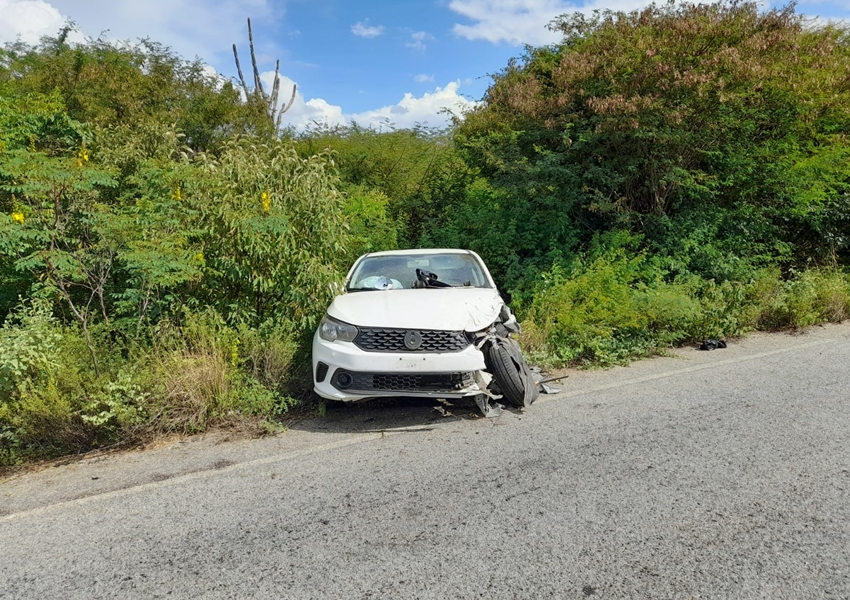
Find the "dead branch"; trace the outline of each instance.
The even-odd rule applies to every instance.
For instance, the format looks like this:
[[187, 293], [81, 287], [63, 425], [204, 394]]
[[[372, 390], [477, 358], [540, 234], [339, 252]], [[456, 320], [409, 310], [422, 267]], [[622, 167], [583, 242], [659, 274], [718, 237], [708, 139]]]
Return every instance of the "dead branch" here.
[[247, 97], [251, 94], [244, 78], [240, 63], [236, 44], [233, 44], [232, 47], [236, 65], [239, 78], [247, 99]]
[[254, 75], [255, 89], [258, 90], [261, 96], [265, 97], [265, 94], [260, 77], [255, 54], [253, 38], [251, 21], [249, 17], [247, 20], [248, 26], [249, 46]]

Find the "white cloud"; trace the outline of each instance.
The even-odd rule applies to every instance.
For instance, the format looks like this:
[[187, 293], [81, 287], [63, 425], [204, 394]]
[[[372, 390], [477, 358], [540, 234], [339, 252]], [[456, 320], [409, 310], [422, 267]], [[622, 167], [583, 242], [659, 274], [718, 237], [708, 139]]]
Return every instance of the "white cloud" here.
[[425, 43], [427, 41], [433, 40], [435, 36], [423, 31], [419, 31], [411, 34], [411, 39], [404, 45], [418, 52], [425, 52], [427, 47]]
[[[37, 43], [43, 35], [56, 35], [68, 20], [68, 16], [62, 14], [52, 5], [42, 0], [0, 0], [0, 42], [14, 41], [19, 37], [24, 42], [31, 44]], [[72, 32], [69, 37], [69, 41], [81, 42], [85, 38], [78, 32]]]
[[452, 81], [442, 88], [438, 87], [431, 93], [424, 93], [420, 98], [408, 93], [396, 104], [360, 113], [347, 115], [347, 121], [355, 121], [361, 124], [379, 126], [389, 122], [398, 128], [408, 128], [419, 124], [437, 127], [445, 126], [449, 120], [449, 115], [443, 113], [448, 110], [456, 114], [460, 114], [474, 107], [478, 104], [457, 93], [460, 87], [460, 81]]
[[[385, 127], [388, 123], [397, 128], [409, 128], [419, 124], [435, 127], [442, 127], [448, 124], [449, 115], [443, 113], [446, 109], [458, 115], [476, 106], [477, 102], [472, 101], [459, 94], [460, 82], [456, 81], [417, 97], [407, 92], [398, 103], [359, 113], [345, 113], [341, 106], [332, 104], [321, 98], [306, 99], [299, 88], [292, 106], [283, 116], [282, 125], [293, 127], [297, 130], [303, 130], [315, 122], [331, 125], [343, 125], [355, 122], [364, 126]], [[280, 106], [289, 101], [293, 83], [291, 79], [281, 76]], [[268, 90], [272, 88], [274, 72], [269, 71], [260, 76]]]
[[369, 26], [369, 22], [367, 18], [365, 21], [356, 23], [357, 24], [351, 26], [351, 30], [354, 35], [365, 38], [373, 38], [382, 35], [385, 29], [383, 25], [375, 26]]
[[473, 24], [456, 24], [452, 29], [456, 35], [472, 40], [486, 40], [493, 43], [506, 42], [513, 45], [529, 44], [534, 45], [542, 45], [554, 43], [561, 39], [561, 34], [547, 30], [546, 26], [553, 18], [566, 13], [580, 12], [589, 13], [594, 10], [608, 9], [629, 11], [648, 5], [651, 0], [592, 0], [582, 5], [560, 0], [450, 0], [448, 5], [451, 10], [469, 19]]
[[[87, 35], [98, 37], [103, 32], [108, 39], [133, 41], [144, 36], [167, 45], [186, 58], [201, 57], [216, 64], [216, 56], [226, 61], [230, 53], [230, 45], [235, 42], [247, 52], [247, 36], [245, 19], [250, 16], [255, 22], [281, 12], [270, 7], [271, 0], [14, 0], [0, 0], [0, 40], [14, 39], [14, 34], [20, 33], [24, 39], [43, 34], [55, 34], [67, 18], [71, 18]], [[255, 37], [260, 58], [273, 44]]]
[[[334, 125], [341, 125], [346, 122], [341, 107], [329, 104], [326, 100], [314, 98], [307, 101], [299, 88], [296, 92], [296, 96], [291, 107], [284, 115], [282, 119], [282, 126], [292, 126], [298, 129], [303, 129], [314, 121]], [[292, 79], [282, 75], [280, 75], [280, 88], [278, 106], [282, 106], [290, 101], [294, 83]], [[268, 71], [261, 74], [261, 78], [266, 89], [271, 90], [273, 85], [274, 71]]]
[[414, 81], [417, 83], [425, 83], [434, 82], [434, 76], [425, 74], [418, 74], [414, 76]]

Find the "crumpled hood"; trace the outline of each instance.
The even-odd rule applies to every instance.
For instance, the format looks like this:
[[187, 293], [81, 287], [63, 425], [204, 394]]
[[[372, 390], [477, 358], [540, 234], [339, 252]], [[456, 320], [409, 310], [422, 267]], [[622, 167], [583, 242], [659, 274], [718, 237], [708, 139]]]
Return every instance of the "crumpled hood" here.
[[468, 288], [437, 288], [352, 292], [336, 297], [328, 310], [328, 314], [335, 319], [358, 326], [421, 329], [477, 331], [482, 330], [497, 320], [503, 302], [496, 289]]

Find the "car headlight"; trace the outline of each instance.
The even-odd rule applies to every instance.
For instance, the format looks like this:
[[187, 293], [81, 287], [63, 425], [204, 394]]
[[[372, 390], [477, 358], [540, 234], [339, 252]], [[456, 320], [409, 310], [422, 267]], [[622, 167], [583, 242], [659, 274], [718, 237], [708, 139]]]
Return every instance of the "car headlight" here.
[[358, 329], [352, 325], [335, 320], [326, 315], [322, 320], [319, 327], [319, 334], [322, 339], [329, 341], [341, 340], [350, 342], [354, 340], [358, 333]]

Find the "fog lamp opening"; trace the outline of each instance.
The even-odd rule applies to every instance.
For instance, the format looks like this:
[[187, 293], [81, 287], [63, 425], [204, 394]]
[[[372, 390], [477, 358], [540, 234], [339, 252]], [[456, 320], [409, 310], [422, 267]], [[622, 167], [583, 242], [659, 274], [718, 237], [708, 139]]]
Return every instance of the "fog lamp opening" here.
[[352, 385], [353, 381], [351, 374], [345, 372], [341, 372], [336, 375], [336, 383], [339, 388], [348, 388]]

